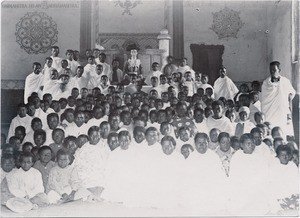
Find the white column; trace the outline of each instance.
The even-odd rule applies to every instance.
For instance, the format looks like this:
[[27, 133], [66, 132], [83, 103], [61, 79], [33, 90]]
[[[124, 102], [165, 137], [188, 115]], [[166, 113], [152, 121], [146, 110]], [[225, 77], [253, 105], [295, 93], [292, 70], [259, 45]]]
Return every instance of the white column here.
[[159, 49], [163, 50], [164, 52], [162, 53], [161, 60], [161, 66], [163, 66], [167, 64], [167, 63], [166, 59], [168, 55], [169, 56], [170, 45], [170, 41], [171, 37], [168, 33], [168, 30], [166, 29], [164, 29], [160, 31], [160, 33], [157, 38], [158, 38], [159, 42]]

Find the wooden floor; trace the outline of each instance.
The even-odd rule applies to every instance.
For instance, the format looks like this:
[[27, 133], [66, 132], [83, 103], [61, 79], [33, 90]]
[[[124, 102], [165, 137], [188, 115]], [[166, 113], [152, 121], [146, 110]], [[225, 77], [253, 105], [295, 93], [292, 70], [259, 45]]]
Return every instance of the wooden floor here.
[[[188, 211], [181, 208], [164, 209], [152, 208], [129, 208], [122, 205], [107, 203], [100, 202], [92, 203], [77, 201], [58, 206], [55, 205], [30, 211], [22, 214], [14, 213], [4, 206], [1, 207], [1, 217], [134, 217], [172, 217], [195, 216], [212, 216], [216, 217], [225, 216], [238, 216], [238, 214], [231, 214], [227, 211], [217, 211], [213, 214], [201, 214], [201, 207], [197, 208], [192, 211], [190, 210]], [[298, 216], [300, 212], [291, 210], [289, 211], [279, 211], [275, 214], [260, 214], [263, 216], [270, 216], [274, 217], [281, 216]], [[249, 214], [249, 216], [253, 216], [255, 214]]]

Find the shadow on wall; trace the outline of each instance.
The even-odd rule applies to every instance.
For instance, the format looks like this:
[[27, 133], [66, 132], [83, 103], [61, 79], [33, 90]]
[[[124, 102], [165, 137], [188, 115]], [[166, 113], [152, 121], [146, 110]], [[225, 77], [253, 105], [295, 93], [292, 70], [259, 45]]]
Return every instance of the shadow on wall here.
[[20, 103], [24, 103], [24, 99], [23, 98], [24, 94], [24, 90], [16, 90], [2, 89], [1, 92], [1, 133], [3, 133], [6, 135], [7, 135], [9, 126], [11, 121], [17, 114], [17, 105]]

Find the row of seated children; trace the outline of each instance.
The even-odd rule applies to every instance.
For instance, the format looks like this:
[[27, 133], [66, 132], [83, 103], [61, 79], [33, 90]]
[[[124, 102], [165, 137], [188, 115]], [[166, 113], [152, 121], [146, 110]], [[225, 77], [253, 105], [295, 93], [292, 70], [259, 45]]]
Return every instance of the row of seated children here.
[[[81, 176], [85, 173], [89, 180], [93, 176], [88, 168], [95, 170], [95, 164], [99, 164], [100, 158], [100, 153], [93, 156], [89, 147], [108, 147], [111, 152], [108, 156], [113, 155], [116, 150], [136, 150], [135, 155], [139, 154], [146, 153], [149, 146], [156, 151], [155, 155], [159, 155], [158, 151], [168, 156], [175, 152], [182, 153], [182, 159], [188, 160], [196, 157], [193, 151], [195, 150], [200, 154], [205, 154], [209, 156], [213, 153], [221, 159], [214, 164], [222, 166], [223, 172], [228, 178], [231, 174], [230, 168], [236, 169], [237, 165], [231, 166], [231, 159], [234, 160], [236, 155], [247, 154], [253, 154], [256, 158], [259, 156], [267, 160], [272, 157], [266, 152], [267, 146], [262, 140], [263, 130], [257, 127], [251, 130], [251, 133], [243, 134], [240, 138], [230, 135], [215, 128], [211, 130], [209, 136], [205, 133], [201, 132], [197, 132], [194, 137], [190, 137], [191, 133], [190, 128], [181, 127], [178, 131], [179, 136], [177, 140], [162, 128], [160, 133], [155, 127], [145, 128], [141, 126], [136, 126], [133, 131], [134, 142], [131, 138], [131, 133], [127, 130], [123, 130], [109, 133], [102, 131], [98, 126], [93, 126], [89, 128], [87, 135], [81, 135], [77, 137], [69, 136], [65, 138], [61, 137], [56, 143], [60, 143], [63, 138], [61, 149], [57, 151], [55, 156], [51, 146], [42, 145], [35, 147], [30, 143], [24, 143], [22, 147], [22, 152], [16, 152], [13, 146], [9, 144], [2, 147], [2, 156], [1, 160], [2, 172], [1, 182], [2, 188], [2, 203], [6, 204], [9, 199], [13, 197], [27, 198], [34, 204], [41, 206], [49, 205], [51, 203], [61, 203], [83, 198], [99, 199], [99, 187], [96, 196], [92, 194], [95, 187], [84, 188], [80, 186], [86, 178]], [[293, 145], [287, 144], [282, 144], [282, 139], [277, 140], [281, 132], [279, 128], [272, 129], [272, 137], [274, 137], [274, 148], [276, 151], [276, 156], [279, 160], [280, 164], [287, 166], [285, 170], [289, 172], [288, 168], [294, 169], [294, 173], [297, 168], [295, 164], [299, 164], [298, 152], [294, 149]], [[54, 132], [63, 133], [62, 129], [55, 129]], [[244, 160], [240, 160], [237, 164], [242, 165]], [[88, 158], [92, 159], [88, 161], [90, 165], [85, 164]], [[98, 173], [104, 173], [102, 167]], [[109, 125], [105, 120], [102, 125]], [[269, 154], [273, 151], [270, 147]], [[107, 140], [100, 140], [107, 137]], [[86, 168], [82, 169], [83, 164]], [[271, 161], [272, 165], [276, 163]], [[162, 139], [159, 134], [163, 135]]]

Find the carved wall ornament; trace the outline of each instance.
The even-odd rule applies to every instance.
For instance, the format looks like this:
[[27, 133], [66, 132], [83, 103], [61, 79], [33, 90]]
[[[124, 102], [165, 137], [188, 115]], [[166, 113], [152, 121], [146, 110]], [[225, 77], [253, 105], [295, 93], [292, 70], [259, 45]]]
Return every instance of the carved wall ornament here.
[[20, 20], [16, 25], [16, 31], [15, 33], [16, 37], [16, 41], [20, 46], [23, 49], [29, 54], [33, 54], [44, 53], [48, 51], [58, 40], [57, 34], [58, 35], [57, 25], [52, 19], [52, 18], [45, 13], [41, 12], [28, 12]]
[[142, 4], [143, 3], [139, 0], [117, 0], [119, 1], [114, 1], [115, 7], [118, 6], [119, 6], [124, 9], [123, 13], [121, 14], [123, 15], [125, 14], [133, 16], [132, 15], [131, 10], [137, 6], [138, 4]]
[[227, 38], [234, 37], [232, 38], [237, 38], [237, 34], [238, 32], [244, 24], [241, 19], [239, 15], [240, 13], [239, 11], [235, 11], [226, 7], [225, 8], [217, 12], [213, 13], [213, 24], [211, 28], [218, 36], [219, 39]]

